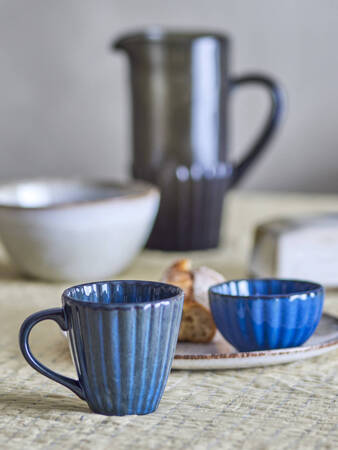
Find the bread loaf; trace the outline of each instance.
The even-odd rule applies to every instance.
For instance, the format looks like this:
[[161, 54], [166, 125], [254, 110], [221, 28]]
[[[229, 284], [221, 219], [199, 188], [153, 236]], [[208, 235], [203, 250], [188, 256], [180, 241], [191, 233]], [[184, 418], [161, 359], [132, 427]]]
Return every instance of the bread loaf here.
[[191, 261], [187, 259], [182, 259], [175, 262], [166, 272], [162, 280], [180, 287], [184, 292], [185, 296], [181, 323], [178, 340], [199, 343], [206, 343], [211, 341], [215, 335], [216, 329], [209, 307], [208, 298], [208, 290], [211, 285], [224, 281], [224, 277], [220, 274], [206, 267], [202, 267], [192, 271]]

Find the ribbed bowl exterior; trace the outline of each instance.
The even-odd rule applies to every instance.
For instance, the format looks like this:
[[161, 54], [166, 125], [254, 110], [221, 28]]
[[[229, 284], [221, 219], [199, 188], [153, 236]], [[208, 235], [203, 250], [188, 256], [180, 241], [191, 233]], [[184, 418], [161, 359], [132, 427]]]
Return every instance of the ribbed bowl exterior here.
[[[163, 393], [171, 367], [176, 346], [183, 304], [183, 294], [177, 295], [177, 288], [159, 283], [133, 282], [96, 283], [90, 290], [87, 286], [78, 288], [78, 299], [86, 296], [89, 303], [76, 301], [63, 298], [66, 314], [69, 321], [69, 337], [74, 360], [80, 381], [90, 408], [95, 412], [108, 415], [145, 414], [152, 412], [157, 408]], [[71, 294], [76, 297], [76, 290]], [[95, 303], [99, 297], [100, 303]], [[151, 302], [157, 298], [161, 300]], [[131, 298], [134, 303], [129, 304]]]
[[212, 287], [209, 291], [210, 308], [216, 325], [226, 340], [232, 344], [237, 350], [244, 352], [293, 347], [301, 345], [313, 334], [319, 322], [322, 312], [324, 297], [324, 291], [322, 287], [314, 283], [289, 280], [237, 280], [228, 282]]

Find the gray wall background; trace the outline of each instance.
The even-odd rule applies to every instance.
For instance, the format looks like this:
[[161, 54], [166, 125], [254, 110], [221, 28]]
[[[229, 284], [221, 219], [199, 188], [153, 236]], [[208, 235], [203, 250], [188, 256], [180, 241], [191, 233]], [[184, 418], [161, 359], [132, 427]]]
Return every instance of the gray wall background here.
[[[208, 28], [229, 33], [233, 39], [232, 67], [235, 74], [256, 70], [276, 75], [284, 85], [288, 95], [288, 111], [282, 129], [264, 157], [241, 185], [246, 189], [264, 189], [298, 191], [338, 191], [338, 0], [174, 0], [168, 1], [136, 0], [0, 0], [0, 180], [43, 175], [83, 175], [124, 179], [128, 173], [131, 155], [130, 148], [127, 79], [127, 61], [121, 53], [112, 53], [108, 45], [120, 33], [153, 24], [175, 27]], [[262, 121], [267, 105], [264, 93], [248, 89], [236, 95], [232, 103], [232, 156], [238, 158]]]

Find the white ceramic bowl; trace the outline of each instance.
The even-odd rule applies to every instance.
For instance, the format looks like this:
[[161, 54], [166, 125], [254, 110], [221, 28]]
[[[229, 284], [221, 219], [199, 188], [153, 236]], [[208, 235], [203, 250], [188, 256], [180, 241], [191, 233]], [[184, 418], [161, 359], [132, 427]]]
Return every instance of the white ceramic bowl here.
[[27, 275], [53, 281], [76, 280], [95, 280], [110, 277], [120, 272], [127, 267], [135, 256], [145, 244], [153, 225], [158, 210], [160, 197], [158, 189], [146, 183], [135, 182], [125, 185], [108, 182], [58, 179], [15, 182], [0, 186], [0, 237], [8, 253], [20, 271]]

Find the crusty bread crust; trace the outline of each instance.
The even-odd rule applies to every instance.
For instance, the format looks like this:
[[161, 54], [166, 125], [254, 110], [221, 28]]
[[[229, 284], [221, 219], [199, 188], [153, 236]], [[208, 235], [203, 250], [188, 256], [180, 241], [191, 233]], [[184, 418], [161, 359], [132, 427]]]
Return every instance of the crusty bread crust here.
[[[175, 262], [166, 272], [163, 278], [163, 281], [176, 285], [184, 291], [185, 297], [182, 316], [178, 340], [199, 343], [206, 343], [211, 341], [215, 335], [216, 329], [210, 310], [207, 307], [196, 301], [194, 294], [194, 273], [191, 268], [191, 262], [187, 259], [182, 259]], [[207, 291], [209, 286], [205, 286]]]
[[193, 275], [191, 269], [191, 264], [190, 260], [186, 259], [182, 259], [177, 261], [172, 265], [168, 268], [163, 277], [163, 281], [168, 283], [173, 284], [179, 287], [184, 291], [184, 295], [185, 301], [192, 300], [193, 298]]

